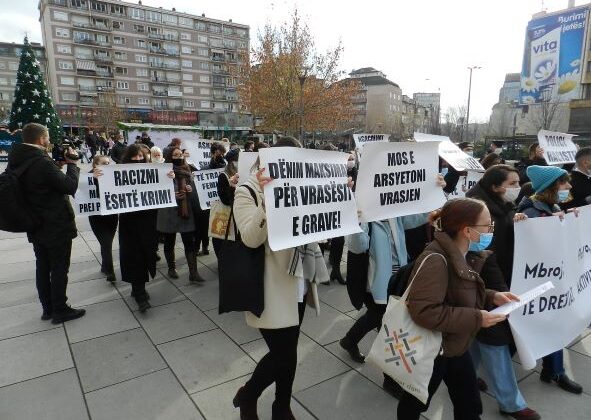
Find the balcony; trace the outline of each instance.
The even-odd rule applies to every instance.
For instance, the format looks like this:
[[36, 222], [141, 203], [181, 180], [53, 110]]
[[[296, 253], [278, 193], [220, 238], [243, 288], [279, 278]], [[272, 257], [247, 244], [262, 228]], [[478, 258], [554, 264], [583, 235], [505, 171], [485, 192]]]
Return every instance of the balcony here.
[[156, 77], [152, 76], [151, 79], [152, 82], [157, 83], [163, 83], [178, 84], [182, 84], [182, 83], [181, 79], [168, 78], [164, 76], [161, 77], [161, 76]]
[[179, 57], [180, 53], [176, 51], [167, 50], [162, 48], [153, 47], [149, 47], [149, 51], [154, 54], [158, 54], [175, 57]]
[[48, 0], [48, 3], [51, 5], [61, 6], [68, 7], [68, 0]]
[[180, 70], [180, 65], [173, 65], [164, 63], [160, 63], [150, 62], [149, 65], [150, 67], [175, 70]]
[[96, 92], [97, 88], [94, 86], [77, 85], [80, 92]]
[[177, 90], [170, 91], [169, 89], [168, 93], [168, 97], [182, 97], [182, 92], [180, 91], [175, 91]]
[[154, 110], [169, 110], [182, 111], [183, 109], [183, 107], [179, 105], [158, 104], [156, 104], [154, 105], [153, 106]]
[[98, 102], [99, 101], [88, 98], [81, 97], [79, 102], [80, 104], [80, 106], [98, 106]]
[[104, 24], [92, 23], [72, 23], [73, 27], [78, 28], [88, 29], [97, 31], [108, 32], [109, 32], [113, 29], [109, 26]]
[[153, 39], [164, 40], [166, 39], [165, 35], [157, 33], [151, 32], [148, 35], [149, 38]]
[[101, 85], [97, 85], [96, 88], [97, 91], [100, 92], [112, 92], [115, 90], [113, 86]]
[[101, 56], [95, 56], [94, 59], [97, 63], [113, 64], [113, 60], [111, 57]]
[[113, 73], [109, 72], [104, 72], [96, 70], [96, 76], [99, 77], [108, 78], [112, 78], [114, 77]]
[[214, 54], [214, 55], [211, 56], [211, 60], [214, 61], [219, 62], [223, 62], [225, 61], [225, 57], [223, 56]]
[[166, 91], [152, 91], [153, 95], [153, 96], [160, 97], [166, 97], [168, 96], [168, 92]]
[[216, 87], [226, 87], [226, 82], [224, 81], [218, 81], [214, 80], [213, 82], [213, 86]]

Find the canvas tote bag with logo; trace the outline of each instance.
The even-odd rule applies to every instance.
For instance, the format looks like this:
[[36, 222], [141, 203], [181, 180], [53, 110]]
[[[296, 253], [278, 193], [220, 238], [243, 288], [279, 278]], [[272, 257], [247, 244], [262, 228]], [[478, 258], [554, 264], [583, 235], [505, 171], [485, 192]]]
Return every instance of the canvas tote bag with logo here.
[[426, 329], [419, 326], [412, 320], [407, 307], [408, 294], [417, 275], [428, 258], [443, 258], [447, 266], [447, 262], [442, 254], [432, 253], [424, 258], [402, 297], [398, 299], [392, 295], [389, 299], [387, 308], [382, 320], [382, 325], [368, 355], [368, 359], [396, 381], [402, 388], [425, 404], [428, 399], [428, 386], [432, 375], [434, 362], [440, 351], [442, 340], [440, 332]]

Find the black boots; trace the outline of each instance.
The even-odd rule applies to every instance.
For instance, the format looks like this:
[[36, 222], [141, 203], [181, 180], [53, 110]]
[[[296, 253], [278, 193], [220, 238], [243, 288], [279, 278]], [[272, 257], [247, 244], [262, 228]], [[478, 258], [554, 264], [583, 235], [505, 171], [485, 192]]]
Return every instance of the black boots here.
[[335, 280], [342, 285], [346, 285], [346, 281], [342, 276], [340, 269], [338, 266], [333, 266], [330, 276], [330, 280], [333, 281]]
[[292, 412], [290, 406], [290, 401], [284, 402], [280, 402], [276, 400], [272, 406], [272, 420], [295, 420], [295, 417]]
[[581, 394], [583, 390], [582, 386], [569, 378], [566, 374], [558, 375], [553, 376], [547, 373], [542, 370], [540, 377], [541, 381], [548, 383], [555, 382], [559, 387], [568, 392], [575, 394]]
[[360, 351], [357, 344], [351, 342], [349, 338], [346, 336], [341, 339], [339, 343], [342, 348], [347, 351], [352, 359], [356, 362], [361, 363], [365, 363], [365, 357]]
[[205, 280], [200, 275], [198, 271], [197, 264], [197, 258], [196, 251], [185, 251], [185, 254], [189, 271], [189, 281], [192, 283], [203, 283]]
[[245, 394], [245, 387], [241, 387], [238, 391], [236, 395], [233, 400], [233, 404], [236, 408], [240, 407], [240, 420], [259, 420], [257, 412], [257, 400], [248, 399]]
[[178, 274], [176, 270], [175, 253], [174, 248], [171, 250], [165, 250], [164, 253], [165, 257], [168, 267], [168, 277], [172, 279], [177, 279], [179, 278]]
[[67, 306], [65, 308], [58, 311], [54, 311], [52, 315], [52, 324], [58, 324], [79, 318], [85, 315], [86, 311], [85, 309], [75, 309], [71, 307]]

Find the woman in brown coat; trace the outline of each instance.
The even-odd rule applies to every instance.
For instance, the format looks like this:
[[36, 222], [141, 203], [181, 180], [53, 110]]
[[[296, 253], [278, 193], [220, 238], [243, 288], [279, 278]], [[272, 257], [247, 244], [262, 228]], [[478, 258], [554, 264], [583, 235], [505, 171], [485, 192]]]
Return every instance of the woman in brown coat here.
[[454, 419], [471, 420], [480, 419], [482, 408], [475, 371], [468, 350], [471, 341], [480, 329], [492, 326], [506, 319], [505, 315], [496, 315], [485, 310], [519, 298], [508, 292], [497, 292], [485, 289], [484, 283], [477, 272], [478, 268], [470, 266], [466, 259], [467, 251], [482, 251], [490, 244], [494, 228], [489, 211], [482, 201], [466, 198], [449, 200], [442, 209], [433, 213], [432, 217], [437, 229], [434, 240], [417, 259], [415, 271], [421, 266], [420, 262], [430, 254], [439, 253], [445, 258], [428, 258], [414, 279], [408, 298], [408, 310], [414, 322], [423, 328], [442, 332], [442, 352], [435, 359], [433, 372], [429, 385], [429, 401], [425, 405], [409, 393], [404, 393], [398, 406], [398, 420], [419, 420], [420, 413], [427, 410], [430, 400], [442, 381], [446, 383], [454, 408]]

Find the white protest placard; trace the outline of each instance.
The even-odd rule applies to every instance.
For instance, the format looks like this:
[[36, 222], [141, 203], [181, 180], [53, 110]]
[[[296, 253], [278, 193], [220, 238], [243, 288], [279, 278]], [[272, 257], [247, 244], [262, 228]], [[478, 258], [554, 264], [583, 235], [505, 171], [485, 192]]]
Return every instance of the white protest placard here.
[[478, 160], [462, 151], [458, 146], [450, 141], [449, 137], [445, 136], [432, 135], [415, 132], [414, 135], [414, 139], [418, 142], [439, 142], [439, 156], [451, 165], [455, 169], [460, 172], [467, 170], [480, 171], [484, 172], [484, 169]]
[[577, 152], [576, 146], [572, 140], [575, 135], [565, 133], [555, 132], [544, 130], [540, 130], [538, 134], [538, 142], [540, 147], [544, 149], [544, 157], [548, 165], [557, 165], [575, 162], [575, 156]]
[[438, 143], [434, 142], [417, 143], [413, 142], [397, 143], [373, 143], [365, 146], [365, 158], [360, 166], [356, 184], [356, 198], [363, 222], [368, 222], [402, 216], [422, 213], [441, 207], [446, 200], [441, 188], [437, 185], [438, 165]]
[[217, 142], [210, 140], [200, 140], [196, 141], [183, 141], [181, 148], [186, 150], [189, 155], [185, 160], [201, 170], [205, 169], [209, 169], [209, 166], [211, 158], [211, 146], [215, 143], [219, 143], [223, 145], [227, 153], [229, 146], [229, 144], [225, 142]]
[[251, 171], [255, 163], [259, 156], [258, 152], [249, 152], [241, 151], [239, 155], [238, 164], [238, 172], [239, 178], [238, 185], [240, 185], [247, 181], [253, 172]]
[[570, 212], [562, 222], [559, 217], [539, 217], [515, 223], [515, 246], [511, 290], [515, 294], [519, 295], [549, 281], [553, 283], [555, 287], [527, 304], [520, 310], [514, 311], [509, 318], [510, 324], [521, 361], [527, 370], [535, 367], [537, 359], [563, 348], [584, 331], [591, 322], [591, 240], [588, 235], [591, 230], [591, 205], [580, 208], [579, 218]]
[[448, 194], [448, 199], [457, 198], [461, 198], [465, 197], [466, 192], [476, 185], [482, 177], [484, 173], [482, 172], [471, 171], [467, 171], [467, 175], [460, 177], [454, 191]]
[[219, 169], [204, 170], [193, 172], [194, 177], [194, 181], [197, 191], [200, 206], [202, 210], [210, 209], [213, 202], [219, 200], [217, 189], [219, 176], [224, 170], [224, 168], [217, 168]]
[[360, 232], [354, 195], [348, 185], [347, 166], [348, 154], [332, 151], [313, 150], [289, 147], [263, 148], [259, 152], [262, 167], [266, 168], [266, 175], [275, 179], [264, 187], [269, 245], [275, 251]]
[[99, 191], [101, 215], [115, 214], [177, 206], [173, 180], [168, 177], [168, 173], [172, 170], [172, 164], [137, 164], [104, 165], [100, 167], [103, 174], [100, 178], [100, 187]]
[[100, 201], [96, 186], [96, 179], [90, 174], [86, 174], [86, 176], [80, 177], [78, 187], [74, 197], [74, 209], [77, 215], [85, 216], [100, 215]]
[[512, 312], [521, 307], [527, 304], [548, 291], [554, 287], [553, 283], [549, 281], [529, 291], [519, 295], [519, 301], [512, 301], [494, 309], [489, 312], [496, 314], [508, 315]]
[[389, 134], [353, 134], [353, 138], [357, 149], [362, 150], [365, 145], [369, 143], [380, 142], [389, 142]]
[[131, 144], [135, 142], [136, 136], [141, 136], [142, 133], [146, 131], [154, 145], [163, 149], [170, 143], [173, 138], [180, 138], [184, 143], [196, 141], [200, 139], [200, 134], [198, 131], [190, 130], [173, 130], [157, 129], [144, 130], [134, 129], [129, 131], [128, 132], [128, 143]]

